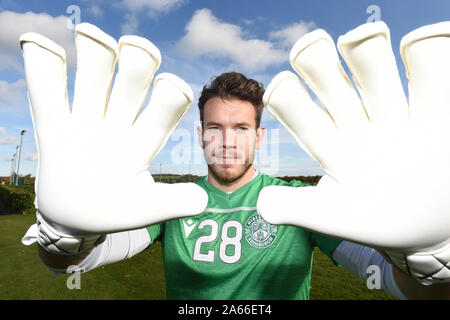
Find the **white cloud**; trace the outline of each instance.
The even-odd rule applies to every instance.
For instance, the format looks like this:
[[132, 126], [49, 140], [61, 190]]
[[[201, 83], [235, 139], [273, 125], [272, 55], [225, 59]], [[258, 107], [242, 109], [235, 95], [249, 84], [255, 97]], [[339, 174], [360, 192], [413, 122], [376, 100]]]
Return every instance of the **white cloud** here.
[[18, 52], [9, 52], [5, 50], [0, 49], [0, 70], [5, 69], [13, 70], [15, 71], [22, 72], [23, 69], [22, 64], [20, 60], [20, 53]]
[[263, 23], [267, 19], [261, 16], [256, 16], [258, 17], [254, 17], [251, 19], [244, 19], [246, 18], [241, 19], [244, 24], [248, 26], [255, 25], [257, 23]]
[[155, 17], [161, 14], [166, 14], [172, 11], [177, 9], [181, 6], [187, 2], [184, 0], [122, 0], [115, 3], [115, 6], [125, 9], [125, 15], [124, 13], [125, 20], [120, 26], [122, 34], [139, 34], [139, 20], [138, 15], [143, 12], [151, 17]]
[[206, 55], [216, 58], [222, 58], [229, 59], [242, 68], [249, 71], [264, 69], [270, 65], [275, 65], [287, 61], [288, 57], [287, 52], [283, 50], [275, 48], [272, 42], [256, 39], [245, 39], [245, 33], [241, 27], [233, 24], [223, 22], [213, 15], [209, 9], [203, 9], [196, 11], [186, 27], [186, 35], [178, 42], [178, 47], [181, 51], [194, 57]]
[[282, 29], [274, 31], [269, 34], [269, 38], [279, 42], [281, 46], [290, 49], [298, 39], [317, 28], [314, 22], [308, 22], [300, 21], [300, 22], [292, 24]]
[[87, 12], [97, 17], [103, 17], [103, 10], [100, 8], [103, 6], [112, 6], [121, 10], [127, 13], [134, 13], [132, 14], [144, 13], [150, 16], [154, 17], [160, 14], [168, 13], [175, 10], [188, 3], [188, 0], [111, 0], [81, 0], [81, 2], [85, 3], [87, 8]]
[[242, 19], [242, 22], [246, 25], [252, 25], [256, 22], [254, 20], [250, 19]]
[[[314, 165], [304, 164], [300, 162], [299, 161], [298, 165], [288, 165], [284, 166], [282, 165], [274, 175], [272, 172], [272, 175], [281, 176], [309, 176], [324, 175], [325, 173], [319, 164]], [[264, 168], [263, 167], [260, 171], [265, 172]]]
[[94, 4], [87, 9], [88, 13], [96, 17], [103, 17], [103, 11], [99, 6]]
[[33, 161], [37, 161], [38, 159], [38, 155], [39, 154], [35, 153], [32, 154], [29, 153], [25, 155], [24, 158], [26, 160]]
[[124, 34], [137, 34], [138, 32], [139, 22], [135, 14], [128, 13], [126, 14], [125, 15], [125, 23], [124, 21], [121, 25], [121, 33]]
[[147, 11], [149, 15], [155, 15], [161, 13], [167, 13], [178, 8], [187, 2], [184, 0], [122, 0], [120, 4], [130, 11], [133, 12]]
[[26, 97], [26, 84], [25, 80], [21, 79], [15, 82], [11, 83], [0, 80], [0, 109], [9, 109], [13, 108]]
[[0, 135], [5, 135], [6, 133], [6, 128], [2, 127], [0, 127]]
[[15, 145], [19, 144], [20, 140], [20, 138], [16, 137], [6, 137], [8, 138], [4, 138], [0, 139], [0, 145], [5, 145], [9, 144], [11, 145]]
[[150, 10], [158, 12], [165, 12], [169, 11], [173, 8], [182, 3], [184, 1], [176, 0], [123, 0], [122, 2], [126, 7], [132, 11], [146, 10]]
[[61, 46], [66, 50], [67, 57], [69, 65], [73, 65], [75, 61], [75, 45], [72, 31], [67, 28], [67, 16], [52, 17], [46, 13], [35, 13], [31, 12], [23, 13], [19, 13], [8, 11], [4, 11], [0, 13], [0, 70], [5, 69], [20, 71], [22, 70], [22, 57], [20, 49], [19, 40], [20, 35], [26, 32], [35, 32], [43, 35], [52, 40]]

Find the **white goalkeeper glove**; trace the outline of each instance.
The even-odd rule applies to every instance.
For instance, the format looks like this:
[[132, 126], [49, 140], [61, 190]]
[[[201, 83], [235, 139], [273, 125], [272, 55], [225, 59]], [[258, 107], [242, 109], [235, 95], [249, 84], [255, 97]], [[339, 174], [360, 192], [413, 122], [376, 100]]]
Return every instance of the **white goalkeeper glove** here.
[[317, 30], [304, 36], [293, 47], [290, 58], [291, 65], [312, 90], [325, 109], [320, 108], [314, 103], [296, 75], [290, 72], [282, 72], [274, 78], [266, 90], [264, 101], [270, 113], [284, 125], [306, 152], [319, 162], [326, 173], [317, 187], [297, 188], [269, 186], [261, 191], [257, 206], [262, 217], [270, 223], [295, 225], [321, 233], [381, 249], [403, 270], [424, 284], [450, 282], [450, 80], [450, 21], [420, 28], [403, 37], [400, 48], [409, 82], [409, 106], [405, 96], [391, 47], [389, 29], [382, 21], [361, 26], [338, 38], [338, 48], [350, 71], [360, 95], [355, 91], [342, 66], [332, 39], [324, 30]]
[[[159, 66], [161, 58], [159, 50], [148, 40], [134, 36], [123, 36], [118, 42], [94, 26], [83, 23], [76, 27], [77, 65], [73, 105], [70, 111], [67, 93], [66, 59], [64, 50], [48, 39], [34, 33], [28, 33], [21, 36], [20, 41], [23, 53], [32, 116], [38, 149], [39, 161], [36, 183], [36, 200], [37, 208], [44, 218], [53, 224], [84, 234], [102, 234], [135, 229], [175, 218], [193, 215], [201, 213], [207, 205], [207, 193], [194, 183], [172, 184], [156, 184], [147, 169], [193, 101], [193, 91], [184, 81], [171, 74], [164, 73], [156, 76], [149, 105], [140, 113], [155, 72]], [[119, 69], [113, 85], [115, 66], [118, 59]]]
[[22, 239], [22, 243], [25, 245], [30, 245], [37, 241], [40, 246], [49, 252], [62, 255], [73, 255], [86, 252], [103, 239], [102, 235], [96, 234], [87, 234], [79, 233], [55, 224], [46, 220], [37, 210], [36, 214], [37, 218], [37, 223], [31, 226]]

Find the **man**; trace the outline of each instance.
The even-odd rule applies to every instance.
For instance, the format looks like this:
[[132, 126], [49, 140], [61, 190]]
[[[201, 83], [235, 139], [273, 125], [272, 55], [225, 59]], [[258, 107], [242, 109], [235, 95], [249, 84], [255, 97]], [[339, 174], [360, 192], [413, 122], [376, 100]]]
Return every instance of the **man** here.
[[209, 85], [204, 87], [199, 102], [201, 125], [196, 132], [208, 166], [208, 175], [195, 182], [208, 193], [208, 204], [203, 213], [197, 216], [173, 220], [138, 230], [108, 234], [83, 254], [71, 255], [56, 255], [39, 246], [39, 255], [44, 264], [56, 272], [65, 272], [69, 266], [74, 265], [85, 271], [129, 258], [142, 251], [157, 240], [162, 241], [168, 299], [309, 299], [309, 292], [313, 250], [316, 245], [336, 263], [344, 266], [365, 280], [369, 266], [376, 265], [381, 269], [382, 289], [399, 298], [441, 298], [448, 294], [448, 286], [438, 285], [426, 287], [386, 262], [376, 250], [344, 241], [323, 236], [292, 226], [270, 225], [258, 215], [256, 204], [260, 190], [268, 185], [289, 185], [293, 187], [302, 187], [303, 183], [296, 181], [288, 183], [261, 173], [254, 168], [253, 162], [255, 150], [261, 146], [265, 130], [260, 124], [263, 107], [262, 99], [264, 91], [261, 85], [239, 73], [231, 72], [220, 75]]

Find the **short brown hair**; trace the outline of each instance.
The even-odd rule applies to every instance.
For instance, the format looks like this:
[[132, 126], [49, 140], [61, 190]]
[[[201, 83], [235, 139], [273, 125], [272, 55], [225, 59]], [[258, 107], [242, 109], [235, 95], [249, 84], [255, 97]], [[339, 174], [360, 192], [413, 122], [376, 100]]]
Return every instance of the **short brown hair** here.
[[236, 98], [241, 100], [250, 102], [255, 107], [256, 115], [256, 127], [259, 128], [264, 105], [263, 104], [264, 86], [253, 79], [246, 78], [243, 74], [235, 72], [227, 72], [215, 77], [210, 84], [204, 86], [200, 97], [198, 103], [200, 114], [200, 118], [203, 128], [203, 114], [204, 106], [208, 100], [217, 97], [224, 99]]

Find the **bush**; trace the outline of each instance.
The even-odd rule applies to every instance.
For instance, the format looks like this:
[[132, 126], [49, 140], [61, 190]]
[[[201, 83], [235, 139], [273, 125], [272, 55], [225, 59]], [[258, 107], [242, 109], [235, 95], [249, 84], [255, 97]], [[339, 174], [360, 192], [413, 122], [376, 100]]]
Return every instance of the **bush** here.
[[34, 201], [35, 197], [34, 190], [34, 186], [14, 186], [0, 185], [0, 215], [9, 214], [15, 214], [22, 213], [30, 209], [34, 208]]
[[278, 177], [278, 178], [287, 182], [289, 182], [293, 180], [297, 180], [302, 182], [313, 186], [317, 185], [319, 181], [322, 176], [286, 176], [282, 177]]

